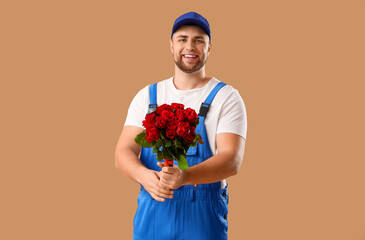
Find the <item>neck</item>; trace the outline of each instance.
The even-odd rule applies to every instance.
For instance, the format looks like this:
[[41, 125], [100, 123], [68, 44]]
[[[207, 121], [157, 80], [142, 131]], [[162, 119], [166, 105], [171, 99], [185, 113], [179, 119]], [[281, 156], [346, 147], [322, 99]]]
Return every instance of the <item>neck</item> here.
[[205, 66], [202, 67], [199, 71], [191, 73], [186, 73], [182, 71], [175, 65], [175, 74], [173, 80], [173, 82], [176, 88], [180, 90], [188, 90], [196, 88], [200, 88], [205, 86], [211, 78], [212, 77], [206, 76], [205, 70]]

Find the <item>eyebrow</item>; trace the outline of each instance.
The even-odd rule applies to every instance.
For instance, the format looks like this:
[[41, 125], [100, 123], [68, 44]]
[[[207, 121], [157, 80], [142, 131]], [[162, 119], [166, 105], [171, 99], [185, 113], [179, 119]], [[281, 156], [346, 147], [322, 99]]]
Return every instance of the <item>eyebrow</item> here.
[[[178, 35], [177, 38], [188, 38], [188, 36], [186, 35]], [[195, 36], [192, 38], [197, 38], [204, 39], [204, 37], [200, 36]]]

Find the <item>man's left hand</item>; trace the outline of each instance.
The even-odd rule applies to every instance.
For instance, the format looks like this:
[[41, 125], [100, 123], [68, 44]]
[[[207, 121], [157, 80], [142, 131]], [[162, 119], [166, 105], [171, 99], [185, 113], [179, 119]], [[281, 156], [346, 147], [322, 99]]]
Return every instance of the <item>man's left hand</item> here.
[[162, 184], [170, 189], [176, 189], [180, 187], [183, 183], [185, 175], [184, 171], [181, 171], [179, 167], [178, 166], [174, 164], [172, 167], [168, 166], [169, 167], [164, 167], [164, 164], [159, 162], [156, 164], [160, 167], [162, 167], [160, 181]]

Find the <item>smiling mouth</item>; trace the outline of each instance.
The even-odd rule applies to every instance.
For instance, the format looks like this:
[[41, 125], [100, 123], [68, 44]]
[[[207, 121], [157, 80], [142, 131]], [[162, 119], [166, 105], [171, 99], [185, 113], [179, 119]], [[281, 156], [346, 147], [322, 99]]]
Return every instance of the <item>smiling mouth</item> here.
[[184, 54], [182, 55], [185, 60], [189, 62], [194, 62], [198, 59], [198, 55], [190, 54]]
[[190, 58], [195, 58], [198, 56], [196, 55], [189, 54], [191, 55], [187, 54], [184, 54], [183, 57]]

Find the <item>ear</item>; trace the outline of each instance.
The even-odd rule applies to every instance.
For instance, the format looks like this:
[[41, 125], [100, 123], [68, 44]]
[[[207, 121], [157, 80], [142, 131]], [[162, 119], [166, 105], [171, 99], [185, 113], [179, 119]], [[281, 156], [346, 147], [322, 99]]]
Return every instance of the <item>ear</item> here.
[[173, 55], [173, 43], [171, 38], [170, 40], [170, 50]]
[[208, 54], [209, 56], [212, 46], [212, 42], [210, 42], [208, 46]]

